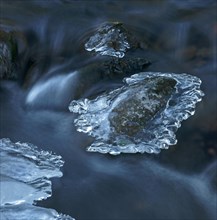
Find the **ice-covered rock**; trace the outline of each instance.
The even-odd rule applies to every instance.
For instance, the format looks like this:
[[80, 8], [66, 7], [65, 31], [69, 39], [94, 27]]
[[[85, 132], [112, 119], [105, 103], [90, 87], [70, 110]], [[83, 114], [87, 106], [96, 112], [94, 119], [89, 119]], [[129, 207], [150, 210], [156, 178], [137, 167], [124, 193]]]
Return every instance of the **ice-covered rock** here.
[[37, 207], [32, 205], [37, 201], [50, 197], [52, 193], [51, 188], [51, 183], [50, 178], [55, 177], [61, 177], [62, 175], [60, 168], [64, 163], [61, 157], [46, 151], [41, 151], [36, 147], [31, 144], [21, 143], [13, 143], [8, 139], [0, 139], [0, 167], [1, 165], [0, 174], [0, 212], [1, 220], [6, 219], [12, 220], [17, 219], [27, 220], [30, 219], [45, 219], [49, 220], [60, 219], [65, 219], [72, 220], [72, 218], [58, 213], [54, 210]]
[[96, 33], [92, 36], [89, 39], [85, 44], [85, 49], [88, 51], [94, 51], [102, 55], [106, 55], [121, 58], [125, 56], [126, 51], [130, 49], [130, 48], [134, 48], [138, 46], [138, 42], [136, 40], [129, 31], [126, 30], [122, 23], [116, 22], [112, 22], [110, 23], [106, 23], [96, 30]]
[[105, 93], [93, 100], [83, 99], [70, 102], [69, 111], [80, 114], [75, 122], [78, 131], [83, 132], [95, 137], [95, 141], [87, 150], [91, 152], [109, 153], [114, 155], [122, 153], [145, 153], [159, 153], [161, 149], [167, 149], [169, 145], [173, 145], [177, 143], [175, 133], [180, 126], [181, 121], [186, 119], [195, 113], [195, 104], [201, 100], [203, 93], [200, 89], [201, 80], [197, 77], [186, 74], [163, 73], [153, 72], [144, 72], [133, 75], [129, 78], [124, 79], [125, 85], [118, 89]]

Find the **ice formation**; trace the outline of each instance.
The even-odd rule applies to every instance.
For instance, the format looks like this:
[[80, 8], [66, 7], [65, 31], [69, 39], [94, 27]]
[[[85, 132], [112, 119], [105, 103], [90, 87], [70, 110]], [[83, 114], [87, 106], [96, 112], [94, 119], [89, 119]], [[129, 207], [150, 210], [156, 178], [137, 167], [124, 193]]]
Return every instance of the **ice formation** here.
[[115, 57], [121, 58], [125, 56], [125, 52], [132, 47], [130, 40], [131, 36], [130, 35], [122, 25], [121, 23], [115, 22], [113, 23], [107, 23], [100, 27], [94, 35], [90, 37], [88, 41], [85, 44], [85, 49], [88, 51], [94, 51], [102, 55], [114, 56]]
[[95, 137], [95, 141], [86, 149], [91, 152], [109, 153], [115, 155], [122, 153], [145, 153], [159, 153], [161, 149], [166, 149], [171, 145], [175, 145], [177, 141], [175, 133], [181, 125], [181, 121], [185, 120], [195, 113], [195, 104], [201, 100], [204, 94], [200, 89], [201, 81], [199, 78], [184, 73], [180, 74], [155, 72], [143, 72], [133, 75], [129, 78], [124, 79], [125, 85], [108, 93], [105, 93], [93, 100], [84, 99], [78, 100], [73, 100], [70, 104], [69, 111], [80, 114], [75, 120], [75, 124], [79, 132], [83, 132]]
[[28, 220], [26, 219], [36, 220], [41, 219], [48, 220], [71, 220], [73, 219], [69, 216], [57, 213], [55, 210], [38, 207], [33, 205], [35, 202], [51, 196], [51, 182], [49, 179], [53, 177], [61, 177], [62, 173], [59, 168], [64, 165], [61, 157], [46, 151], [39, 151], [34, 145], [23, 143], [13, 143], [8, 139], [0, 139], [0, 156], [1, 158], [0, 163], [1, 167], [0, 172], [0, 196], [1, 194], [0, 203], [0, 212], [1, 220], [7, 219], [12, 220], [17, 219]]

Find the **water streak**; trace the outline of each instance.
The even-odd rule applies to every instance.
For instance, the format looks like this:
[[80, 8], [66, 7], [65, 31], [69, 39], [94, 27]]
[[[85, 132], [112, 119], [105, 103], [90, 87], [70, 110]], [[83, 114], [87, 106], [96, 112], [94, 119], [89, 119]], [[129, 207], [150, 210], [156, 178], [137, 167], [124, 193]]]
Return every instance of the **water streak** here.
[[66, 75], [67, 74], [55, 76], [49, 79], [42, 81], [37, 82], [37, 84], [32, 87], [28, 94], [26, 98], [26, 105], [30, 107], [58, 107], [65, 104], [67, 102], [68, 96], [72, 96], [69, 94], [73, 94], [73, 82], [76, 81], [77, 77], [77, 71], [75, 71]]
[[13, 143], [8, 139], [0, 139], [0, 155], [1, 159], [0, 163], [1, 167], [0, 172], [0, 185], [1, 183], [0, 192], [1, 196], [0, 205], [0, 211], [1, 219], [50, 219], [66, 219], [71, 220], [73, 219], [69, 216], [58, 214], [55, 210], [36, 207], [32, 205], [37, 201], [45, 199], [51, 196], [52, 192], [51, 187], [51, 182], [49, 179], [53, 177], [61, 177], [62, 175], [60, 168], [64, 163], [61, 157], [46, 151], [39, 151], [36, 147], [31, 144], [21, 143]]

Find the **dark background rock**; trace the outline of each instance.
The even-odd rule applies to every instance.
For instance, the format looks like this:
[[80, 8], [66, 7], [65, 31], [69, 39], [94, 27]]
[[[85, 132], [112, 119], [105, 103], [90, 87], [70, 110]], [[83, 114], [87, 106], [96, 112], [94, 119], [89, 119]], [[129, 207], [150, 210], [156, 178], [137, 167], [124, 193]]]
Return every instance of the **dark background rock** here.
[[2, 31], [0, 31], [0, 78], [3, 79], [13, 79], [17, 78], [17, 77], [14, 71], [15, 71], [15, 64], [17, 56], [17, 43], [16, 43], [12, 34], [13, 33], [9, 33]]

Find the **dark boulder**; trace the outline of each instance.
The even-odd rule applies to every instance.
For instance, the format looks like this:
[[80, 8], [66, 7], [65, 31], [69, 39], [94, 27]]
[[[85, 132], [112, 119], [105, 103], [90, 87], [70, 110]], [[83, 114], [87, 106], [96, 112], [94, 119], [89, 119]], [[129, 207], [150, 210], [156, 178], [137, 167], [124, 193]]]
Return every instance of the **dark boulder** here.
[[17, 77], [17, 75], [15, 73], [16, 60], [18, 51], [17, 46], [17, 44], [13, 36], [13, 33], [9, 33], [2, 31], [0, 31], [0, 79], [16, 79]]

